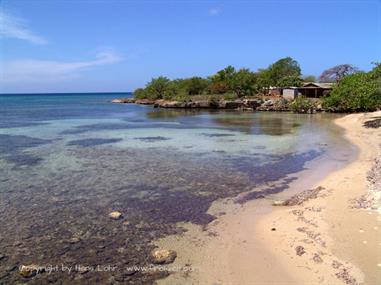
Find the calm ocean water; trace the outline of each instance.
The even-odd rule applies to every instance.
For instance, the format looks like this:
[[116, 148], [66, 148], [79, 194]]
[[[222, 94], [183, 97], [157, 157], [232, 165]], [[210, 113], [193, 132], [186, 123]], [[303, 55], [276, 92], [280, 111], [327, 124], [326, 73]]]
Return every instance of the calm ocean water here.
[[[63, 284], [84, 284], [130, 282], [146, 283], [167, 273], [161, 271], [154, 274], [126, 271], [125, 267], [150, 265], [149, 253], [152, 248], [152, 241], [163, 236], [182, 232], [177, 222], [190, 222], [204, 225], [215, 219], [206, 212], [213, 201], [253, 190], [247, 199], [262, 198], [285, 190], [292, 179], [289, 175], [304, 170], [313, 159], [324, 157], [342, 166], [350, 157], [351, 147], [342, 137], [341, 130], [332, 124], [332, 114], [300, 115], [284, 113], [265, 113], [181, 110], [160, 110], [147, 106], [109, 103], [113, 98], [130, 96], [131, 94], [105, 94], [62, 94], [0, 95], [0, 256], [5, 255], [0, 261], [0, 281], [11, 283], [23, 281], [15, 269], [21, 264], [58, 265], [108, 265], [117, 267], [116, 271], [93, 272], [68, 274], [59, 270], [50, 274], [40, 274], [31, 281], [37, 284], [48, 282]], [[111, 221], [107, 214], [114, 210], [122, 211], [124, 218], [120, 221]]]

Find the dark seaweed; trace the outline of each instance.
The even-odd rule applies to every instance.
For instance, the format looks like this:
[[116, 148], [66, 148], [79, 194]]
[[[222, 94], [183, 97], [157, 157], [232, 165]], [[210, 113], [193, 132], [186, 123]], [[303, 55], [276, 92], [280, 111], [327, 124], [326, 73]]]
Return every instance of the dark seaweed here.
[[200, 135], [203, 135], [209, 137], [227, 137], [236, 136], [233, 134], [217, 133], [203, 133]]
[[34, 165], [41, 161], [42, 159], [29, 154], [24, 152], [26, 149], [37, 147], [46, 144], [51, 143], [51, 140], [47, 140], [36, 138], [20, 135], [10, 135], [0, 134], [0, 154], [2, 154], [7, 161], [19, 166], [25, 165], [28, 166]]
[[[0, 182], [0, 254], [5, 256], [0, 262], [0, 280], [6, 284], [13, 284], [26, 281], [18, 274], [17, 268], [20, 264], [59, 265], [73, 266], [78, 265], [111, 265], [117, 267], [116, 271], [110, 272], [65, 273], [61, 271], [39, 274], [27, 284], [44, 284], [48, 282], [58, 284], [149, 284], [160, 277], [167, 276], [166, 272], [147, 273], [130, 271], [129, 266], [150, 266], [149, 252], [153, 249], [152, 241], [170, 234], [180, 234], [184, 229], [177, 227], [177, 222], [190, 222], [204, 226], [215, 218], [206, 212], [215, 199], [235, 196], [266, 183], [266, 188], [257, 193], [252, 191], [239, 202], [266, 197], [266, 195], [280, 192], [286, 188], [289, 180], [272, 187], [271, 182], [282, 180], [289, 174], [303, 169], [305, 163], [321, 154], [320, 152], [297, 153], [278, 156], [264, 156], [262, 161], [271, 161], [264, 164], [260, 162], [258, 155], [250, 157], [237, 157], [205, 155], [199, 156], [191, 154], [152, 149], [139, 150], [135, 149], [122, 150], [109, 147], [100, 148], [73, 148], [69, 151], [82, 163], [82, 169], [78, 170], [64, 169], [58, 172], [42, 173], [35, 169], [21, 169], [15, 174]], [[116, 209], [123, 213], [124, 219], [116, 221], [109, 220], [108, 213]], [[7, 169], [2, 169], [0, 173], [2, 177]], [[129, 220], [129, 225], [122, 225], [125, 220]]]
[[123, 140], [122, 139], [114, 138], [109, 139], [105, 138], [89, 138], [87, 139], [74, 140], [69, 142], [68, 141], [68, 145], [73, 146], [77, 146], [88, 147], [106, 144], [119, 142]]
[[140, 140], [145, 142], [149, 142], [164, 141], [169, 140], [171, 139], [166, 137], [160, 136], [154, 136], [150, 137], [137, 137], [133, 139]]

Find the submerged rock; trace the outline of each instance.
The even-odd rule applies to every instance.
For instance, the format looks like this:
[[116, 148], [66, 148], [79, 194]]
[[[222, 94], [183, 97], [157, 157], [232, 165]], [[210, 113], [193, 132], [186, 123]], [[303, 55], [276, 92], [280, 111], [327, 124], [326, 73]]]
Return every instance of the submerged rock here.
[[29, 278], [34, 276], [40, 273], [44, 272], [44, 271], [43, 267], [41, 267], [35, 264], [30, 264], [32, 265], [22, 265], [19, 267], [19, 271], [20, 275], [24, 277], [25, 278]]
[[151, 256], [154, 264], [167, 264], [171, 263], [176, 259], [177, 255], [177, 253], [176, 252], [172, 250], [162, 249], [156, 249], [151, 252]]
[[121, 218], [122, 217], [122, 213], [118, 211], [114, 211], [110, 213], [109, 216], [111, 219], [117, 220]]

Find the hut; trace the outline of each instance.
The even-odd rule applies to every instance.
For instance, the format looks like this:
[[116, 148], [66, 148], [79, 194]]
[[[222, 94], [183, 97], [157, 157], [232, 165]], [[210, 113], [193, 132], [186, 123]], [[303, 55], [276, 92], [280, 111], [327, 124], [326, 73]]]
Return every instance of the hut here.
[[298, 96], [304, 96], [310, 98], [319, 98], [328, 95], [331, 90], [332, 90], [333, 84], [334, 83], [322, 83], [310, 82], [306, 82], [300, 87], [292, 87], [282, 88], [281, 93], [284, 98], [290, 100], [294, 99]]
[[298, 87], [298, 92], [302, 95], [306, 97], [313, 98], [319, 98], [328, 95], [331, 90], [332, 90], [333, 84], [334, 83], [326, 83], [306, 82], [308, 83], [304, 83], [302, 87]]

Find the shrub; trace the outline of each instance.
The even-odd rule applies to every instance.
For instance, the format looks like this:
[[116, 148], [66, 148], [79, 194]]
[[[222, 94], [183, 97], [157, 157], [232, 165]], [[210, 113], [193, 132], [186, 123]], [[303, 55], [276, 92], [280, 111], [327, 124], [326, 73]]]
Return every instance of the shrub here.
[[296, 113], [312, 113], [315, 111], [315, 107], [314, 103], [311, 99], [300, 96], [296, 98], [290, 105], [291, 110]]
[[227, 93], [223, 95], [223, 99], [226, 100], [234, 100], [238, 98], [238, 96], [236, 94], [232, 93]]
[[372, 78], [372, 73], [359, 72], [345, 77], [335, 86], [329, 96], [324, 98], [323, 106], [332, 111], [345, 112], [374, 111], [381, 107], [381, 87], [377, 80]]
[[216, 95], [211, 95], [208, 97], [208, 101], [211, 107], [213, 107], [217, 108], [219, 104], [220, 98], [220, 96]]
[[133, 93], [134, 98], [137, 99], [145, 99], [147, 95], [145, 89], [141, 88], [137, 88], [139, 89], [136, 89]]

